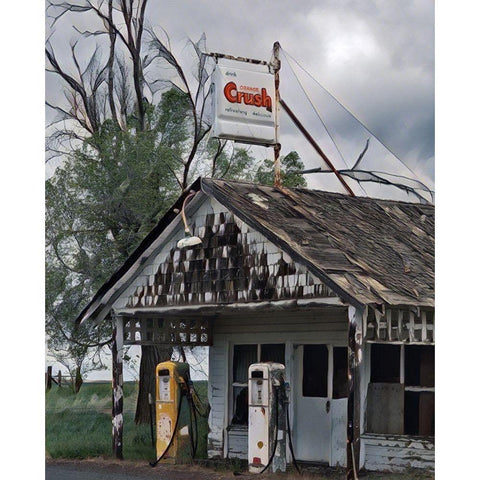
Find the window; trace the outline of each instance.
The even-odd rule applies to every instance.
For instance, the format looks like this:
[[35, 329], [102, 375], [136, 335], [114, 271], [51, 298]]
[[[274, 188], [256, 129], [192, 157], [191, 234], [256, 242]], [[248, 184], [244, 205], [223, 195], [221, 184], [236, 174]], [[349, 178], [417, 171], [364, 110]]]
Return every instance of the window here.
[[327, 397], [328, 379], [328, 349], [326, 345], [304, 345], [303, 360], [303, 370], [302, 391], [303, 397]]
[[367, 399], [367, 431], [373, 433], [418, 435], [423, 436], [434, 436], [434, 345], [404, 345], [376, 344], [372, 343], [371, 347], [370, 364], [370, 380]]
[[371, 383], [400, 383], [400, 345], [376, 344], [371, 344]]
[[404, 425], [405, 433], [411, 435], [430, 436], [434, 436], [434, 346], [407, 345], [405, 348], [405, 421]]
[[233, 404], [233, 413], [231, 419], [231, 425], [248, 425], [248, 369], [251, 364], [259, 362], [266, 362], [270, 361], [285, 364], [285, 344], [248, 344], [246, 345], [234, 345], [233, 350], [232, 394]]
[[333, 347], [333, 360], [334, 364], [333, 379], [333, 399], [345, 398], [348, 397], [348, 351], [347, 347]]
[[[348, 356], [347, 347], [334, 347], [330, 345], [318, 344], [320, 345], [304, 345], [303, 350], [303, 364], [302, 393], [303, 397], [333, 398], [334, 399], [344, 398], [348, 396]], [[329, 386], [329, 368], [333, 369], [332, 382]], [[333, 361], [333, 365], [329, 366], [329, 361]]]

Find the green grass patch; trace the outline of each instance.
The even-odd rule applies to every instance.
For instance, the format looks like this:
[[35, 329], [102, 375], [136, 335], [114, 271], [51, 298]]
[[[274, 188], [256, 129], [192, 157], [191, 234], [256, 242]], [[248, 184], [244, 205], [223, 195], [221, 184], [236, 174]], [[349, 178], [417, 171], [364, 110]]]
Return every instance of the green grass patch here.
[[[104, 457], [112, 457], [111, 383], [85, 383], [77, 395], [67, 386], [61, 388], [53, 387], [46, 395], [46, 453], [53, 458], [75, 458], [80, 459], [99, 456]], [[150, 425], [135, 425], [134, 420], [134, 415], [138, 390], [138, 385], [127, 382], [124, 386], [124, 445], [123, 452], [126, 459], [149, 461], [154, 459], [155, 452], [151, 442]], [[198, 437], [197, 458], [207, 458], [207, 439], [208, 427], [207, 418], [198, 417]], [[207, 382], [196, 382], [195, 387], [202, 401], [206, 402], [207, 392]], [[182, 407], [181, 424], [190, 424], [185, 399]]]

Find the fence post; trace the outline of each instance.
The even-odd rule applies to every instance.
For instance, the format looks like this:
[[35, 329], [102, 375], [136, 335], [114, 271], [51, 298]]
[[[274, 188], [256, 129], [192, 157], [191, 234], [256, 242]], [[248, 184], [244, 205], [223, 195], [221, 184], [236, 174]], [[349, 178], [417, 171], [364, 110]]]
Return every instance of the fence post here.
[[60, 371], [59, 369], [57, 376], [58, 387], [61, 387], [62, 377], [61, 369]]
[[46, 377], [46, 389], [49, 390], [51, 389], [52, 385], [52, 366], [48, 366], [47, 368]]

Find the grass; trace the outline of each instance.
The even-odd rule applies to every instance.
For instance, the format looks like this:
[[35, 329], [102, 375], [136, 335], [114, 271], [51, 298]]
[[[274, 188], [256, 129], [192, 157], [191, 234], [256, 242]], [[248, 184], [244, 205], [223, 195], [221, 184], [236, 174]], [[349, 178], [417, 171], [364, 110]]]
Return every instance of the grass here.
[[[111, 383], [85, 383], [77, 395], [68, 387], [59, 388], [55, 386], [46, 394], [46, 453], [52, 458], [69, 458], [82, 459], [92, 457], [112, 457], [111, 391]], [[150, 461], [154, 459], [155, 453], [151, 442], [150, 425], [135, 425], [134, 416], [138, 386], [132, 383], [125, 383], [124, 388], [124, 446], [123, 451], [125, 459]], [[206, 458], [206, 451], [208, 426], [206, 418], [199, 418], [198, 425], [199, 438], [196, 458]], [[207, 389], [206, 382], [199, 382], [195, 385], [202, 401], [206, 401], [206, 395]], [[182, 407], [181, 421], [188, 423], [188, 409]]]

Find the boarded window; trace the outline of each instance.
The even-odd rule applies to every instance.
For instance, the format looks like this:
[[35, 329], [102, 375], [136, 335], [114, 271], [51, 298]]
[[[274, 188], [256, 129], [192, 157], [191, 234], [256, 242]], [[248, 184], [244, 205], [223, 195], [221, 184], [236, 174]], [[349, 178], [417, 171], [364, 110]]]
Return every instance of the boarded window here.
[[328, 367], [328, 349], [326, 345], [304, 345], [303, 362], [303, 372], [302, 389], [304, 397], [327, 397]]
[[334, 369], [333, 374], [333, 398], [335, 399], [348, 397], [348, 352], [347, 347], [333, 347], [333, 365]]
[[400, 345], [376, 344], [371, 344], [371, 383], [400, 383]]
[[[405, 345], [371, 344], [371, 378], [367, 396], [367, 431], [372, 433], [417, 435], [422, 436], [434, 436], [434, 345]], [[401, 356], [404, 360], [403, 369], [405, 375], [400, 378]]]

